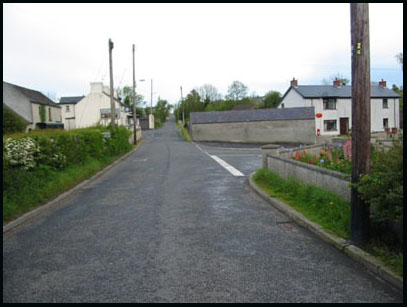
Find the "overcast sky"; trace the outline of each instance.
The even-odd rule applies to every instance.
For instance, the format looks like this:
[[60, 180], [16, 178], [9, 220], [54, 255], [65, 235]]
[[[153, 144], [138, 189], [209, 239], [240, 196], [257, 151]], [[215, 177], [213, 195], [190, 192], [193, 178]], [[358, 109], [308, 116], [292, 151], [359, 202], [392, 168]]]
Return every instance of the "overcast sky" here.
[[[3, 80], [11, 83], [52, 94], [57, 97], [87, 95], [90, 90], [90, 82], [102, 81], [109, 85], [108, 41], [110, 37], [114, 43], [113, 55], [114, 87], [132, 84], [132, 44], [136, 45], [136, 79], [146, 79], [137, 83], [137, 91], [145, 96], [150, 104], [150, 79], [153, 78], [154, 104], [159, 96], [173, 104], [179, 101], [181, 84], [185, 96], [195, 87], [208, 83], [213, 84], [224, 96], [233, 80], [238, 80], [249, 86], [249, 92], [264, 95], [268, 90], [286, 91], [292, 78], [298, 79], [299, 84], [322, 84], [322, 80], [338, 73], [351, 80], [350, 4], [227, 4], [3, 4]], [[394, 55], [403, 52], [403, 4], [375, 4], [369, 4], [370, 20], [371, 81], [386, 80], [389, 88], [393, 84], [402, 85], [402, 70]]]

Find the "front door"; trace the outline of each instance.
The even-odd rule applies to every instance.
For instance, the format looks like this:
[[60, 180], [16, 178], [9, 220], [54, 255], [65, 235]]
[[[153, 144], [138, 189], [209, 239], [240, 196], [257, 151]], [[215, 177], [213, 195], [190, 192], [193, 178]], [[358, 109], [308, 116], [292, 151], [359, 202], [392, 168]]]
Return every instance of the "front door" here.
[[349, 128], [349, 119], [347, 118], [340, 118], [340, 135], [347, 135]]

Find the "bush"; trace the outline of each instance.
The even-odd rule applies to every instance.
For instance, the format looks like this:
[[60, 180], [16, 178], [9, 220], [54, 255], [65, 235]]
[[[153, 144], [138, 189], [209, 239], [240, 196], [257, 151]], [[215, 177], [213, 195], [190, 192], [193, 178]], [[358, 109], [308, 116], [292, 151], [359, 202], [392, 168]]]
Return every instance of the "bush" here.
[[361, 175], [360, 182], [356, 187], [364, 200], [371, 205], [374, 205], [376, 209], [372, 214], [373, 222], [393, 221], [397, 222], [402, 219], [403, 207], [403, 153], [402, 138], [394, 141], [393, 145], [389, 151], [375, 149], [372, 155], [372, 161], [370, 174], [365, 175]]
[[[116, 127], [112, 129], [104, 128], [95, 128], [79, 129], [71, 131], [51, 130], [44, 130], [21, 134], [9, 135], [3, 138], [3, 221], [11, 219], [17, 215], [23, 213], [38, 204], [62, 192], [98, 169], [110, 161], [115, 157], [129, 151], [132, 147], [128, 140], [131, 132], [123, 127]], [[104, 137], [103, 132], [110, 131], [110, 137]]]
[[6, 134], [20, 132], [24, 132], [28, 123], [26, 122], [20, 117], [8, 108], [3, 105], [3, 115], [2, 117], [3, 121], [3, 135]]

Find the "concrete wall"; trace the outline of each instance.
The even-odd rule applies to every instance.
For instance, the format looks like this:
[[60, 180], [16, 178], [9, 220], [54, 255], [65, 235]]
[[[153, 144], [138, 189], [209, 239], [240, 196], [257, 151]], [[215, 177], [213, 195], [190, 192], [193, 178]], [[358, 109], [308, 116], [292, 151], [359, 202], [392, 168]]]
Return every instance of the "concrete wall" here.
[[[350, 176], [339, 172], [323, 168], [288, 158], [278, 156], [278, 152], [268, 153], [267, 152], [265, 161], [266, 165], [265, 166], [272, 171], [278, 173], [281, 177], [286, 178], [292, 177], [306, 184], [312, 184], [331, 191], [349, 201], [351, 198], [351, 190], [347, 187], [350, 182]], [[315, 147], [316, 151], [319, 148]]]
[[239, 122], [229, 123], [190, 124], [190, 133], [193, 141], [213, 141], [230, 142], [253, 143], [290, 143], [315, 144], [315, 120], [280, 120], [278, 121]]

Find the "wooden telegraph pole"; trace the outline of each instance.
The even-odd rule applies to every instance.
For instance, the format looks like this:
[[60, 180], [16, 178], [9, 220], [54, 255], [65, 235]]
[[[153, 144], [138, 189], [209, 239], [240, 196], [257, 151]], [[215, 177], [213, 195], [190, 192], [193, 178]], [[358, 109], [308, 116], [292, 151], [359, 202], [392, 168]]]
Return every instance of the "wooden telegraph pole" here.
[[182, 118], [183, 122], [183, 126], [185, 126], [185, 122], [184, 107], [184, 103], [183, 99], [182, 86], [180, 86], [181, 94], [181, 99], [183, 110], [182, 112], [183, 116]]
[[[371, 94], [370, 77], [370, 55], [369, 32], [369, 18], [368, 3], [350, 3], [351, 23], [352, 71], [352, 180], [352, 184], [357, 184], [360, 180], [360, 175], [369, 173], [370, 168], [370, 118], [371, 114], [370, 109], [370, 98]], [[356, 188], [353, 187], [351, 191], [351, 227], [350, 239], [356, 243], [360, 243], [367, 242], [369, 235], [369, 205], [363, 201]]]
[[114, 97], [113, 80], [113, 76], [112, 57], [112, 50], [114, 46], [114, 45], [111, 39], [109, 39], [109, 56], [110, 76], [110, 92], [111, 112], [111, 124], [113, 128], [115, 125], [115, 108]]
[[136, 136], [137, 130], [137, 125], [136, 106], [136, 92], [135, 87], [136, 89], [135, 72], [135, 46], [133, 43], [132, 47], [133, 59], [133, 122], [134, 140], [134, 144], [137, 144], [137, 134]]

